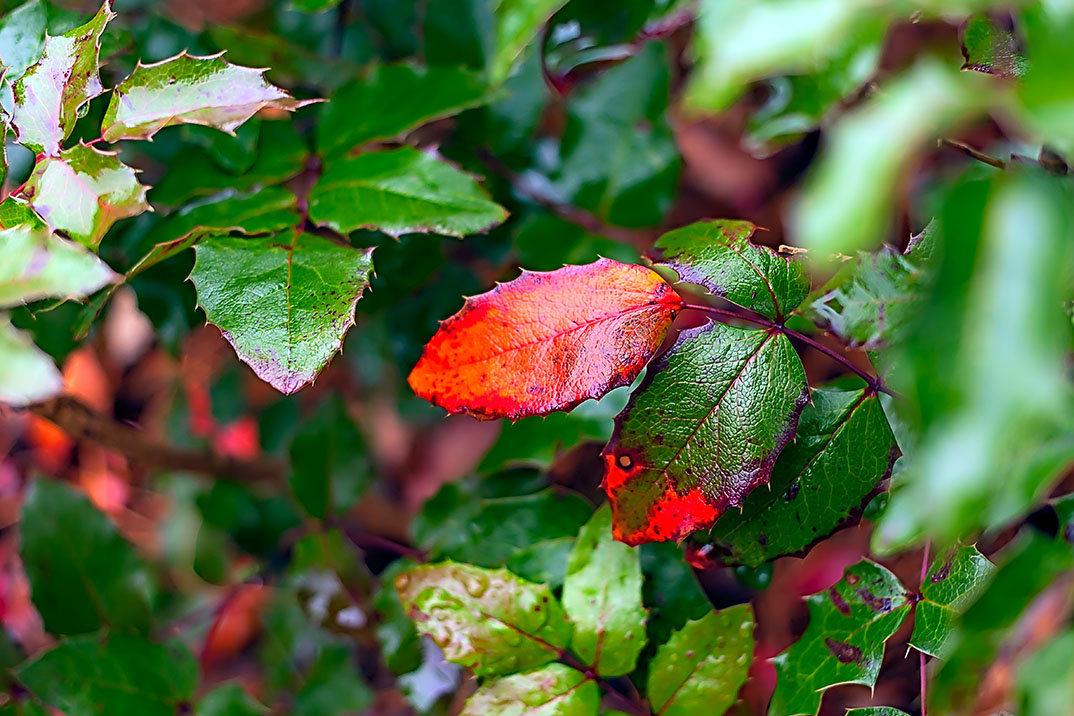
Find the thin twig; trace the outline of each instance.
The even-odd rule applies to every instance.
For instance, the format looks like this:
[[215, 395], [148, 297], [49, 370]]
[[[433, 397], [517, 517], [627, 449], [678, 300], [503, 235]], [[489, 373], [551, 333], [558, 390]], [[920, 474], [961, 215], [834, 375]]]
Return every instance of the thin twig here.
[[346, 525], [334, 520], [327, 520], [326, 525], [339, 528], [349, 540], [356, 546], [363, 549], [379, 549], [423, 563], [429, 560], [428, 554], [421, 550], [383, 536], [362, 531], [350, 525]]
[[946, 138], [942, 138], [937, 141], [939, 146], [952, 148], [978, 161], [982, 162], [998, 169], [1004, 170], [1008, 167], [1004, 161], [983, 153], [959, 141]]

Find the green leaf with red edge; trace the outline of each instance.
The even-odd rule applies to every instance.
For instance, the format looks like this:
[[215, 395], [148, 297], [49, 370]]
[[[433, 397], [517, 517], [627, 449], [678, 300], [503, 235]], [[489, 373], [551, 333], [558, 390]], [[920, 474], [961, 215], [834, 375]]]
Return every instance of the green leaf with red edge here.
[[13, 84], [14, 102], [12, 121], [17, 141], [33, 151], [51, 156], [58, 154], [64, 141], [71, 133], [83, 105], [104, 91], [98, 72], [100, 40], [106, 25], [115, 15], [111, 10], [111, 0], [105, 0], [99, 12], [87, 23], [59, 36], [46, 35], [43, 56]]
[[291, 394], [310, 383], [340, 348], [345, 333], [353, 323], [356, 305], [368, 283], [372, 267], [372, 249], [361, 250], [337, 244], [319, 236], [295, 232], [256, 238], [214, 238], [196, 245], [196, 261], [191, 277], [208, 320], [219, 327], [243, 361], [250, 365], [258, 376], [283, 393]]
[[24, 226], [0, 230], [0, 307], [16, 306], [44, 298], [76, 299], [96, 291], [117, 278], [110, 268], [96, 256], [81, 246], [52, 234], [45, 229], [36, 229]]
[[595, 682], [581, 672], [565, 665], [556, 663], [531, 671], [502, 678], [483, 685], [469, 698], [460, 716], [486, 716], [493, 714], [500, 716], [597, 716], [601, 698], [600, 691]]
[[802, 413], [794, 441], [782, 452], [772, 471], [769, 490], [755, 490], [746, 498], [741, 512], [730, 512], [715, 522], [709, 538], [714, 547], [713, 557], [725, 564], [744, 564], [753, 568], [782, 555], [801, 554], [842, 526], [855, 522], [864, 504], [890, 472], [899, 453], [878, 397], [863, 390], [851, 391], [820, 389], [812, 391], [812, 402]]
[[720, 220], [696, 223], [664, 234], [656, 243], [657, 263], [673, 268], [681, 281], [701, 285], [715, 295], [779, 322], [797, 307], [809, 292], [809, 279], [801, 262], [779, 253], [768, 247], [755, 245], [749, 240], [758, 228], [747, 221]]
[[964, 546], [936, 559], [930, 567], [920, 590], [921, 600], [916, 606], [914, 629], [909, 644], [920, 651], [935, 657], [944, 657], [949, 649], [948, 644], [962, 614], [987, 586], [995, 571], [995, 566], [973, 546]]
[[803, 367], [787, 337], [775, 331], [758, 331], [714, 323], [683, 331], [673, 347], [652, 366], [645, 380], [617, 419], [615, 432], [604, 452], [605, 468], [603, 486], [613, 507], [615, 536], [631, 545], [649, 541], [680, 540], [694, 530], [710, 527], [729, 507], [740, 506], [751, 490], [767, 482], [777, 456], [794, 434], [800, 412], [810, 397]]
[[981, 14], [969, 18], [961, 29], [962, 53], [965, 60], [962, 69], [986, 73], [1009, 79], [1020, 77], [1025, 74], [1028, 68], [1028, 62], [1018, 40], [1012, 30], [1002, 27], [988, 15]]
[[112, 225], [118, 220], [138, 215], [151, 208], [146, 200], [147, 187], [138, 182], [135, 170], [121, 162], [115, 153], [103, 152], [82, 144], [64, 150], [56, 157], [46, 157], [36, 165], [22, 192], [30, 205], [50, 227], [91, 248], [95, 248]]
[[824, 691], [835, 685], [852, 683], [874, 686], [879, 672], [886, 640], [891, 637], [903, 622], [910, 610], [910, 596], [895, 575], [876, 563], [864, 560], [847, 568], [842, 579], [828, 590], [808, 597], [809, 623], [803, 636], [785, 652], [776, 657], [777, 684], [769, 707], [768, 716], [795, 716], [816, 714]]
[[601, 259], [585, 266], [567, 266], [552, 272], [527, 272], [487, 293], [467, 298], [462, 310], [442, 323], [408, 378], [414, 392], [453, 413], [465, 412], [480, 418], [508, 417], [512, 419], [572, 408], [587, 399], [598, 398], [617, 387], [630, 384], [659, 347], [683, 301], [659, 275], [645, 267]]
[[61, 375], [50, 357], [35, 345], [27, 334], [13, 327], [4, 314], [0, 314], [0, 365], [4, 366], [0, 374], [0, 403], [16, 407], [20, 407], [42, 401], [59, 394], [64, 386]]
[[310, 220], [344, 233], [363, 228], [379, 230], [396, 237], [404, 233], [431, 232], [458, 237], [486, 231], [507, 219], [507, 212], [487, 196], [472, 176], [429, 154], [408, 146], [391, 150], [367, 153], [330, 163], [310, 194]]
[[660, 647], [649, 666], [647, 694], [655, 712], [663, 716], [690, 716], [701, 713], [722, 714], [735, 703], [739, 691], [747, 677], [754, 651], [754, 619], [751, 605], [744, 604], [708, 614], [700, 619], [691, 621], [671, 635], [668, 641]]
[[547, 586], [526, 581], [503, 569], [491, 570], [448, 561], [440, 564], [416, 567], [399, 575], [395, 582], [400, 598], [421, 632], [431, 637], [443, 651], [448, 660], [471, 668], [479, 675], [504, 675], [535, 668], [556, 660], [569, 641], [571, 628], [562, 608]]
[[259, 111], [267, 108], [290, 111], [320, 100], [296, 100], [288, 93], [265, 80], [264, 70], [233, 65], [220, 56], [198, 57], [184, 54], [148, 65], [139, 64], [134, 71], [115, 88], [102, 122], [102, 135], [106, 141], [113, 142], [123, 139], [148, 139], [165, 127], [180, 124], [194, 124], [207, 126], [231, 132]]

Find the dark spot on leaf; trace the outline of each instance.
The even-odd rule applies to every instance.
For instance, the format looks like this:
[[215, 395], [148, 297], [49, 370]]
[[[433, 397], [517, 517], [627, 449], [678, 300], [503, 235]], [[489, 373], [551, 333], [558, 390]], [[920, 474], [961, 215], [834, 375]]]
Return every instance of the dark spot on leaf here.
[[765, 547], [767, 545], [768, 539], [766, 535], [762, 533], [758, 535], [758, 542], [761, 547]]
[[829, 589], [829, 597], [836, 609], [844, 615], [850, 615], [851, 611], [850, 606], [838, 591], [835, 586], [834, 586]]
[[944, 581], [950, 576], [952, 565], [952, 561], [948, 560], [942, 567], [930, 576], [930, 582], [934, 584]]
[[631, 456], [627, 454], [621, 454], [618, 458], [618, 465], [624, 469], [629, 469], [633, 467], [633, 460]]
[[882, 613], [886, 613], [892, 609], [892, 600], [887, 597], [878, 597], [872, 593], [865, 589], [859, 589], [857, 593], [867, 606], [875, 611]]
[[861, 649], [852, 645], [829, 638], [825, 638], [825, 644], [833, 656], [841, 663], [861, 663], [863, 656]]
[[799, 494], [800, 488], [799, 483], [795, 483], [790, 485], [785, 493], [784, 498], [787, 501], [791, 501]]

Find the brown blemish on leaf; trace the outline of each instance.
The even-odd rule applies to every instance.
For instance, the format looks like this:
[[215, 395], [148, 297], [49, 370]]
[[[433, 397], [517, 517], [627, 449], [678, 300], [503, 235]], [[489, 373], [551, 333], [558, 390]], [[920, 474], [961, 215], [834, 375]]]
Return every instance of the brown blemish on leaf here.
[[851, 610], [850, 606], [838, 591], [836, 587], [832, 586], [829, 590], [829, 597], [836, 609], [841, 613], [848, 616], [851, 614]]
[[841, 663], [856, 663], [860, 664], [863, 658], [863, 654], [860, 648], [831, 638], [825, 638], [825, 644], [833, 656]]

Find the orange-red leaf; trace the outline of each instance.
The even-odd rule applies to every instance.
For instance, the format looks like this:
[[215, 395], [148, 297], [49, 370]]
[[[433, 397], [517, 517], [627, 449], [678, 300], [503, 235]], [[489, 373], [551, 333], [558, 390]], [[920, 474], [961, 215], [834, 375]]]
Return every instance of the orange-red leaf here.
[[682, 307], [682, 300], [660, 276], [646, 267], [602, 259], [584, 266], [569, 266], [550, 272], [529, 272], [484, 294], [467, 299], [461, 311], [443, 322], [408, 379], [415, 393], [453, 413], [468, 413], [480, 418], [508, 417], [512, 419], [570, 409], [589, 398], [598, 398], [614, 388], [631, 383], [659, 347], [677, 311]]

